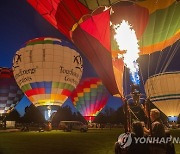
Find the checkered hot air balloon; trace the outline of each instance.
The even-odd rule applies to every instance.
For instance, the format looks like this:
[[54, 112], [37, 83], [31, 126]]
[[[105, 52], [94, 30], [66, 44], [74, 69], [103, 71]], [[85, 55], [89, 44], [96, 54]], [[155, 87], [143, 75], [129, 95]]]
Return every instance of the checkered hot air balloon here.
[[[31, 40], [24, 44], [24, 46], [18, 51], [17, 51], [13, 61], [13, 71], [15, 79], [17, 83], [22, 90], [29, 99], [36, 107], [43, 108], [43, 112], [47, 111], [52, 114], [51, 110], [56, 109], [63, 104], [79, 82], [81, 78], [83, 69], [81, 56], [75, 50], [72, 44], [66, 41], [55, 38], [44, 37], [42, 38], [38, 38]], [[50, 118], [51, 114], [49, 114]]]
[[12, 69], [8, 68], [0, 67], [0, 115], [8, 114], [11, 110], [13, 110], [16, 104], [20, 101], [24, 94], [23, 93], [18, 86], [14, 78], [13, 74]]
[[102, 82], [99, 78], [87, 78], [83, 80], [82, 80], [75, 90], [73, 92], [71, 96], [71, 99], [75, 107], [83, 116], [87, 121], [93, 121], [94, 119], [104, 107], [106, 105], [109, 95], [109, 94]]

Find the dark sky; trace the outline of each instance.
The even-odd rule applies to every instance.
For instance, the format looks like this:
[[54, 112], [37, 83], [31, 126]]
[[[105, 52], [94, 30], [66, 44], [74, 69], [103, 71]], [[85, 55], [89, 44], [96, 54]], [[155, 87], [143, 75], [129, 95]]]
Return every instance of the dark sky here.
[[[57, 30], [52, 26], [35, 11], [25, 0], [1, 0], [0, 3], [0, 58], [0, 66], [3, 67], [11, 67], [12, 65], [12, 60], [14, 55], [16, 51], [20, 49], [22, 45], [23, 44], [27, 41], [37, 37], [43, 37], [41, 36], [50, 37], [54, 37], [66, 39], [63, 35], [62, 36], [58, 30]], [[94, 70], [86, 58], [81, 54], [83, 56], [84, 64], [84, 70], [82, 79], [83, 78], [88, 77], [92, 77], [97, 76]], [[21, 116], [24, 112], [24, 108], [28, 105], [30, 105], [30, 103], [26, 97], [24, 97], [19, 103], [16, 107], [16, 108], [21, 114]], [[107, 105], [114, 108], [115, 109], [119, 107], [122, 103], [119, 99], [112, 97], [109, 100]], [[70, 106], [73, 106], [71, 102], [69, 100], [64, 104], [70, 104]]]

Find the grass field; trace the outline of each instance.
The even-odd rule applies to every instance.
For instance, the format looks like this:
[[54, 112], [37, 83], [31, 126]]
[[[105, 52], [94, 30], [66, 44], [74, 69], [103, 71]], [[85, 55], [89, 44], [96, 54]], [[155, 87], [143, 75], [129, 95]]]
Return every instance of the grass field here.
[[[114, 144], [118, 137], [122, 132], [122, 130], [118, 129], [113, 129], [111, 130], [90, 130], [86, 133], [82, 133], [77, 131], [67, 132], [59, 131], [61, 130], [55, 131], [56, 130], [49, 132], [22, 132], [0, 133], [0, 154], [113, 154], [114, 152]], [[173, 136], [179, 136], [180, 138], [180, 130], [173, 130], [172, 133]], [[176, 150], [177, 154], [180, 154], [180, 144], [178, 144], [174, 146], [176, 146]]]

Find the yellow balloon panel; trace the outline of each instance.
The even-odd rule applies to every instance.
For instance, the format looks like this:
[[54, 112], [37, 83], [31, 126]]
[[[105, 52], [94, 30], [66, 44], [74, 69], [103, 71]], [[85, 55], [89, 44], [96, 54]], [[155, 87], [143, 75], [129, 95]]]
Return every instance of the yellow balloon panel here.
[[178, 105], [180, 104], [180, 98], [179, 100], [175, 100], [171, 101], [173, 100], [168, 100], [153, 102], [154, 105], [162, 111], [165, 115], [170, 116], [178, 116], [180, 112], [180, 106], [178, 109], [177, 106]]
[[79, 82], [81, 78], [83, 69], [81, 56], [75, 50], [71, 44], [65, 41], [53, 38], [36, 38], [38, 39], [31, 40], [25, 43], [24, 47], [17, 51], [14, 57], [13, 62], [13, 71], [16, 82], [26, 95], [36, 106], [47, 105], [62, 105]]
[[175, 0], [158, 0], [160, 1], [154, 0], [147, 0], [145, 1], [137, 2], [138, 5], [145, 7], [148, 9], [150, 14], [151, 14], [157, 10], [158, 9], [163, 9], [169, 7], [173, 2], [174, 4]]

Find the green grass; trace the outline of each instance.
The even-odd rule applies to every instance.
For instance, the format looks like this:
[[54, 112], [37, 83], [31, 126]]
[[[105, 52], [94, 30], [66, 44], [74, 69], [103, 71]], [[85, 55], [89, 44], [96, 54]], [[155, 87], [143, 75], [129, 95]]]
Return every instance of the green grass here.
[[[4, 133], [0, 133], [0, 154], [71, 154], [107, 154], [113, 154], [114, 152], [114, 144], [118, 137], [122, 132], [122, 130], [118, 129], [113, 129], [111, 130], [90, 130], [86, 133], [81, 133], [77, 131], [67, 132], [60, 131], [42, 132], [18, 132]], [[173, 136], [179, 136], [180, 138], [180, 130], [173, 130], [172, 133]], [[178, 145], [177, 143], [176, 148], [177, 154], [180, 154], [180, 144]]]
[[[180, 137], [180, 129], [173, 129], [175, 130], [171, 130], [171, 135], [175, 137]], [[175, 144], [175, 146], [176, 154], [180, 154], [180, 144]]]

